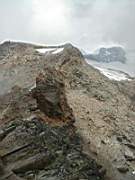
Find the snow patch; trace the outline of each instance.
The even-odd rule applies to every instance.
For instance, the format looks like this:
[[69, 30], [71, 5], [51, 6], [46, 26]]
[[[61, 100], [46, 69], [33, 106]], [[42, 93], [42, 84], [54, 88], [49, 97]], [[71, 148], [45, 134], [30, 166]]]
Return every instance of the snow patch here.
[[36, 51], [40, 52], [38, 53], [47, 54], [48, 53], [57, 54], [63, 51], [65, 49], [63, 48], [42, 48], [40, 49], [36, 49]]
[[50, 52], [52, 52], [56, 50], [56, 48], [42, 48], [40, 49], [36, 49], [36, 51], [40, 52], [38, 53], [43, 53], [44, 54]]
[[51, 53], [53, 54], [57, 54], [63, 51], [65, 49], [63, 48], [59, 48], [57, 49], [53, 52]]
[[105, 52], [106, 54], [106, 56], [111, 55], [111, 52], [107, 51]]
[[99, 67], [94, 67], [97, 69], [103, 74], [107, 77], [112, 80], [120, 81], [125, 80], [131, 80], [129, 79], [128, 79], [127, 75], [124, 73], [113, 70], [101, 68]]
[[[131, 81], [133, 77], [129, 72], [125, 72], [127, 71], [123, 68], [119, 69], [121, 68], [116, 68], [116, 66], [117, 64], [117, 67], [119, 67], [118, 64], [119, 65], [118, 61], [116, 64], [116, 62], [114, 63], [114, 62], [110, 64], [106, 64], [108, 65], [104, 64], [106, 63], [94, 62], [90, 60], [86, 59], [86, 62], [92, 66], [97, 69], [103, 74], [107, 77], [112, 80], [119, 81], [126, 80]], [[111, 64], [115, 64], [114, 65], [113, 67]]]

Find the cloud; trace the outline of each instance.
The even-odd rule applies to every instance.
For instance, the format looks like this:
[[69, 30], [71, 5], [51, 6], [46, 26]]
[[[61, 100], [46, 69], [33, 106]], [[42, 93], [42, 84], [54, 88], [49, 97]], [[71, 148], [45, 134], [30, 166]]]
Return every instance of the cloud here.
[[32, 3], [32, 15], [31, 26], [33, 30], [33, 33], [40, 42], [44, 41], [50, 43], [56, 43], [64, 42], [70, 33], [70, 21], [69, 19], [70, 15], [69, 11], [68, 6], [63, 0], [33, 0]]
[[[82, 44], [85, 48], [90, 49], [95, 47], [101, 44], [121, 44], [126, 46], [129, 48], [134, 48], [135, 46], [134, 32], [135, 30], [135, 1], [133, 0], [127, 1], [129, 0], [103, 0], [101, 1], [98, 0], [94, 1], [89, 1], [90, 3], [85, 6], [84, 4], [82, 10], [81, 7], [83, 6], [75, 6], [76, 16], [73, 23], [75, 32], [78, 32], [77, 34], [78, 38], [80, 34], [80, 40], [78, 40], [78, 44]], [[79, 33], [77, 30], [78, 29], [79, 29]]]
[[111, 43], [121, 44], [131, 49], [135, 49], [135, 40], [134, 36], [135, 28], [135, 0], [84, 0], [86, 1], [78, 0], [20, 0], [22, 1], [14, 0], [0, 0], [0, 40], [9, 39], [28, 41], [41, 43], [56, 44], [66, 42], [71, 42], [87, 50], [90, 50], [102, 44], [113, 44]]

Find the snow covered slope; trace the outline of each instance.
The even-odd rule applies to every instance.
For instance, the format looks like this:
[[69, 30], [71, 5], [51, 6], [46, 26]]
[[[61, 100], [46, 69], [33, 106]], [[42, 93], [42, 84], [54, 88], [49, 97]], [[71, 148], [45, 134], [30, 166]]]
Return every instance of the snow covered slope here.
[[108, 66], [103, 66], [102, 64], [98, 63], [94, 63], [91, 61], [86, 59], [87, 63], [91, 65], [95, 68], [97, 69], [103, 74], [107, 77], [112, 80], [118, 81], [127, 80], [132, 80], [132, 77], [127, 73], [120, 70], [115, 69], [108, 67], [110, 66], [106, 67]]
[[131, 80], [131, 79], [128, 74], [127, 74], [123, 72], [112, 69], [108, 69], [97, 67], [96, 67], [99, 71], [110, 79], [118, 81], [127, 80]]

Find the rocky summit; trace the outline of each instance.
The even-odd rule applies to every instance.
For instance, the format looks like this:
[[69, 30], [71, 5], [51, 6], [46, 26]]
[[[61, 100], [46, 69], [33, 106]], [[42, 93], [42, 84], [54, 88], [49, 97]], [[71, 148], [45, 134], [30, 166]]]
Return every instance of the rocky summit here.
[[0, 45], [0, 180], [35, 180], [43, 180], [135, 180], [135, 112], [135, 80], [126, 81], [114, 81], [110, 80], [98, 71], [86, 63], [84, 57], [78, 49], [69, 44], [58, 46], [41, 46], [30, 44], [14, 42], [6, 42]]

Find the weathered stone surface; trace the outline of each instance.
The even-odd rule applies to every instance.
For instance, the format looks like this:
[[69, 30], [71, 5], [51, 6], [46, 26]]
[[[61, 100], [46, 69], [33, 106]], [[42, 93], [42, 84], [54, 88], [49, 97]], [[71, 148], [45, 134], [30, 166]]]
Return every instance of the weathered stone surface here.
[[[2, 174], [0, 174], [0, 178], [4, 180], [35, 179], [35, 177], [39, 180], [44, 179], [48, 180], [52, 179], [63, 180], [84, 179], [84, 178], [96, 180], [97, 179], [104, 179], [105, 171], [103, 171], [101, 166], [97, 165], [95, 161], [87, 155], [83, 153], [81, 140], [79, 136], [76, 132], [76, 129], [73, 124], [75, 119], [72, 110], [68, 104], [67, 98], [65, 90], [65, 85], [63, 81], [63, 76], [56, 71], [48, 70], [45, 75], [39, 75], [36, 84], [36, 88], [30, 91], [27, 89], [23, 89], [19, 87], [14, 87], [10, 93], [1, 96], [1, 100], [5, 99], [5, 101], [1, 103], [1, 124], [0, 133], [1, 131], [0, 148], [1, 163], [0, 165]], [[55, 126], [55, 121], [64, 122], [60, 125]], [[37, 99], [37, 105], [36, 102], [32, 96]], [[51, 125], [47, 123], [51, 123], [48, 119], [52, 121]]]
[[126, 165], [121, 166], [123, 165], [117, 167], [117, 168], [121, 173], [125, 173], [129, 171], [128, 166]]
[[36, 87], [33, 91], [33, 97], [37, 100], [38, 108], [48, 116], [55, 119], [57, 118], [64, 122], [65, 121], [74, 122], [74, 117], [72, 111], [73, 110], [69, 107], [66, 96], [64, 80], [63, 82], [62, 77], [61, 73], [60, 73], [53, 69], [45, 69], [45, 75], [41, 74], [37, 77], [36, 82]]
[[133, 152], [127, 147], [125, 149], [124, 155], [127, 160], [131, 161], [135, 160], [135, 156]]
[[[0, 144], [3, 142], [5, 143], [1, 146], [1, 150], [7, 148], [9, 149], [8, 153], [2, 154], [2, 160], [4, 165], [3, 168], [5, 173], [7, 168], [10, 176], [14, 172], [14, 176], [20, 177], [24, 179], [29, 179], [30, 175], [32, 179], [35, 177], [40, 180], [42, 178], [47, 179], [55, 178], [61, 180], [67, 179], [71, 180], [75, 178], [85, 178], [89, 179], [93, 178], [94, 180], [99, 179], [103, 179], [105, 173], [101, 170], [100, 172], [101, 167], [96, 164], [94, 160], [90, 158], [82, 152], [82, 148], [81, 143], [79, 136], [75, 132], [75, 128], [71, 125], [66, 125], [62, 127], [56, 126], [58, 127], [52, 127], [43, 122], [39, 119], [35, 118], [29, 121], [25, 121], [18, 122], [13, 134], [9, 134], [8, 139], [8, 147], [6, 142], [3, 140]], [[17, 143], [25, 145], [21, 148], [15, 148]], [[11, 145], [14, 151], [10, 151]], [[7, 173], [0, 177], [6, 177]], [[29, 146], [26, 146], [26, 142], [29, 143]], [[56, 170], [53, 174], [52, 170]], [[13, 144], [13, 139], [15, 140]]]
[[[135, 153], [135, 124], [134, 81], [118, 83], [108, 79], [97, 70], [86, 64], [82, 55], [79, 50], [75, 48], [70, 44], [63, 46], [64, 50], [61, 53], [55, 54], [50, 53], [46, 54], [41, 54], [36, 51], [35, 47], [23, 44], [18, 45], [13, 43], [10, 47], [10, 54], [0, 61], [0, 94], [6, 93], [0, 97], [0, 116], [1, 132], [0, 153], [5, 166], [10, 168], [11, 172], [14, 165], [20, 160], [24, 162], [34, 157], [41, 152], [49, 152], [55, 156], [55, 161], [39, 170], [29, 170], [28, 172], [16, 175], [21, 177], [34, 179], [36, 175], [40, 179], [74, 179], [95, 179], [102, 178], [102, 171], [92, 159], [82, 153], [82, 143], [77, 143], [75, 128], [83, 139], [83, 150], [95, 159], [107, 169], [107, 180], [134, 180], [135, 176], [133, 172], [135, 169], [133, 156]], [[129, 148], [130, 153], [125, 152], [125, 148]], [[11, 90], [14, 85], [19, 85]], [[75, 119], [75, 127], [72, 124]]]
[[[36, 109], [37, 107], [36, 101], [33, 99], [31, 95], [28, 91], [28, 89], [23, 89], [17, 86], [15, 86], [14, 88], [13, 86], [11, 93], [6, 94], [2, 96], [0, 96], [0, 124], [2, 125], [4, 123], [18, 119], [22, 119], [28, 117], [26, 116], [31, 116], [33, 109]], [[8, 129], [4, 130], [3, 135], [9, 132], [13, 130], [11, 129], [15, 127], [9, 127]]]

